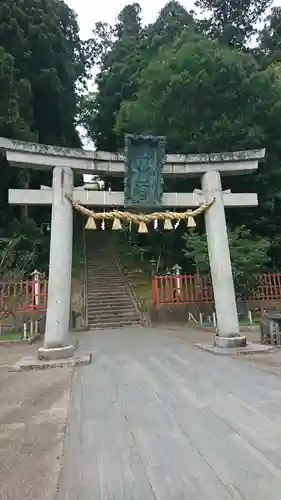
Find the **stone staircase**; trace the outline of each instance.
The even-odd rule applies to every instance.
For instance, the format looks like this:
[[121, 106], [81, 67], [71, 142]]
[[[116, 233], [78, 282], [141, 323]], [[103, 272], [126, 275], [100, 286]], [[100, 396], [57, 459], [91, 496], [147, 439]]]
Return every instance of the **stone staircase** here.
[[88, 325], [90, 329], [97, 328], [119, 328], [125, 326], [136, 326], [142, 324], [142, 316], [129, 285], [110, 247], [108, 239], [106, 234], [93, 231], [87, 231], [86, 236], [87, 278], [88, 302], [87, 300], [88, 312]]

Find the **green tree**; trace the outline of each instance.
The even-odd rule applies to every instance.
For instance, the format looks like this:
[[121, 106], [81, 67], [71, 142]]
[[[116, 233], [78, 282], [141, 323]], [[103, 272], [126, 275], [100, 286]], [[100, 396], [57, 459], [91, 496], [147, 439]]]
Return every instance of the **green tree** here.
[[196, 28], [196, 24], [193, 11], [187, 11], [177, 0], [171, 0], [160, 10], [159, 14], [154, 23], [150, 24], [144, 28], [140, 45], [140, 49], [143, 61], [142, 62], [141, 69], [147, 66], [151, 57], [155, 55], [161, 47], [171, 43], [180, 36], [185, 29], [191, 27]]
[[91, 42], [92, 50], [92, 59], [100, 63], [100, 71], [96, 81], [98, 88], [98, 92], [86, 98], [82, 104], [80, 118], [83, 125], [98, 148], [104, 150], [115, 151], [123, 147], [123, 136], [117, 136], [115, 129], [115, 119], [124, 100], [129, 100], [138, 90], [138, 78], [141, 72], [148, 64], [152, 56], [156, 54], [161, 46], [171, 42], [181, 34], [184, 28], [194, 23], [193, 17], [176, 1], [172, 0], [161, 10], [158, 17], [154, 23], [142, 28], [140, 18], [141, 12], [139, 4], [128, 5], [119, 13], [117, 25], [111, 27], [107, 24], [97, 23], [94, 30]]
[[84, 103], [87, 111], [81, 113], [81, 122], [89, 132], [98, 149], [112, 151], [116, 151], [118, 147], [116, 136], [114, 129], [115, 116], [119, 109], [122, 100], [132, 95], [132, 75], [126, 63], [128, 57], [133, 53], [139, 40], [141, 29], [141, 21], [140, 16], [141, 10], [139, 4], [135, 3], [126, 7], [119, 13], [117, 23], [110, 31], [107, 25], [97, 25], [93, 34], [92, 44], [94, 52], [101, 63], [101, 70], [97, 77], [98, 93], [87, 99]]
[[266, 10], [271, 4], [273, 0], [196, 0], [195, 6], [208, 15], [208, 16], [201, 24], [207, 34], [217, 39], [222, 43], [239, 48], [245, 48], [246, 45], [257, 32], [257, 23], [262, 17]]
[[281, 29], [281, 7], [273, 7], [270, 13], [267, 17], [263, 28], [260, 33], [259, 43], [259, 48], [266, 57], [266, 61], [270, 63], [275, 62], [281, 62], [281, 49], [280, 45]]
[[[280, 201], [281, 187], [281, 176], [279, 159], [281, 143], [278, 131], [281, 117], [281, 91], [279, 74], [275, 67], [269, 67], [262, 71], [255, 60], [251, 55], [238, 52], [187, 30], [172, 44], [162, 48], [143, 71], [139, 80], [139, 88], [134, 98], [122, 104], [116, 123], [117, 132], [121, 134], [132, 131], [167, 136], [168, 141], [167, 148], [170, 152], [199, 153], [253, 149], [266, 147], [268, 156], [255, 175], [227, 180], [227, 187], [237, 191], [258, 191], [261, 208], [258, 217], [256, 210], [237, 210], [230, 218], [231, 227], [247, 222], [252, 231], [269, 236], [273, 236], [281, 225], [281, 205]], [[181, 181], [176, 190], [191, 190], [190, 181]]]
[[14, 58], [0, 46], [0, 84], [1, 88], [0, 103], [0, 135], [9, 138], [16, 137], [22, 140], [31, 140], [36, 139], [36, 134], [32, 133], [30, 126], [32, 123], [32, 93], [28, 79], [18, 79], [17, 75], [17, 71]]
[[[14, 58], [0, 46], [0, 85], [1, 89], [0, 102], [0, 136], [25, 140], [37, 140], [36, 134], [32, 129], [32, 93], [28, 79], [18, 78]], [[0, 217], [1, 227], [4, 227], [12, 212], [7, 203], [7, 195], [9, 187], [18, 183], [20, 171], [10, 169], [5, 160], [1, 157], [0, 161], [1, 173], [0, 198]], [[27, 181], [27, 172], [25, 175], [25, 181]], [[24, 178], [21, 174], [21, 182]]]
[[27, 83], [32, 95], [32, 107], [22, 92], [21, 99], [21, 107], [27, 122], [32, 130], [38, 133], [39, 141], [47, 143], [74, 146], [79, 145], [79, 139], [75, 129], [75, 117], [77, 109], [77, 80], [82, 82], [85, 75], [85, 64], [76, 16], [72, 10], [61, 0], [39, 0], [35, 2], [6, 0], [0, 4], [0, 44], [7, 52], [13, 56], [18, 80], [24, 79]]
[[94, 66], [105, 69], [105, 59], [109, 52], [111, 51], [115, 41], [116, 41], [116, 33], [114, 27], [108, 23], [103, 22], [96, 22], [92, 31], [92, 35], [90, 39], [86, 41], [86, 45], [85, 49], [87, 53], [87, 60], [90, 61], [90, 66], [94, 68]]
[[[69, 146], [80, 146], [80, 141], [76, 128], [76, 115], [80, 94], [90, 68], [85, 61], [87, 44], [83, 44], [79, 37], [76, 15], [62, 0], [37, 0], [33, 2], [26, 0], [4, 0], [0, 5], [0, 82], [1, 86], [0, 107], [0, 136], [17, 139]], [[27, 187], [30, 181], [33, 187], [46, 183], [48, 174], [10, 168], [1, 156], [0, 219], [2, 228], [8, 227], [15, 216], [19, 216], [19, 210], [8, 205], [8, 188], [17, 187]], [[27, 209], [23, 208], [22, 215], [26, 219]]]
[[[232, 231], [228, 230], [228, 236], [229, 242], [233, 276], [236, 290], [236, 294], [240, 299], [248, 295], [258, 281], [256, 275], [266, 268], [270, 261], [269, 253], [270, 243], [268, 239], [258, 236], [253, 236], [249, 230], [242, 226]], [[200, 274], [210, 274], [208, 250], [206, 235], [193, 232], [184, 234], [184, 240], [185, 246], [184, 253], [187, 258], [192, 260], [196, 266], [197, 270]]]

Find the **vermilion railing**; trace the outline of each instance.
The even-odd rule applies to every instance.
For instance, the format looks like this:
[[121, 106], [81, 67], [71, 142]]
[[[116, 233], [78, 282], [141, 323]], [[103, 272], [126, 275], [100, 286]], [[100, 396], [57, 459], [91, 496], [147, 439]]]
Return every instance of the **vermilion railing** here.
[[0, 282], [0, 313], [13, 309], [16, 311], [21, 311], [38, 310], [43, 311], [47, 309], [48, 285], [48, 280], [22, 280], [24, 281], [10, 283], [4, 282]]
[[[155, 276], [152, 280], [152, 299], [154, 304], [173, 303], [208, 303], [214, 301], [213, 289], [210, 276], [186, 275], [166, 275], [164, 276]], [[262, 301], [281, 300], [281, 274], [274, 274], [267, 273], [256, 276], [258, 286], [243, 300], [257, 300]]]
[[277, 300], [281, 298], [281, 273], [265, 273], [263, 274], [257, 275], [257, 284], [258, 282], [256, 289], [252, 293], [249, 298], [251, 300]]

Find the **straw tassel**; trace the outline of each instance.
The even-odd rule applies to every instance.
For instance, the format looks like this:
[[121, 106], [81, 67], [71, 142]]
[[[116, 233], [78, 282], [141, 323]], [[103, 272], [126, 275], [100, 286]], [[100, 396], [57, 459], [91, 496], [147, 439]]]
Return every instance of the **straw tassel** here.
[[89, 216], [89, 217], [85, 226], [85, 229], [88, 230], [95, 230], [97, 229], [95, 219], [94, 220], [93, 216]]
[[122, 225], [120, 219], [119, 219], [116, 217], [115, 217], [113, 222], [112, 229], [113, 230], [122, 230]]
[[188, 228], [194, 228], [196, 227], [196, 223], [194, 218], [193, 216], [189, 216], [188, 218], [187, 225]]
[[[105, 222], [105, 219], [102, 219], [101, 226], [101, 228], [104, 232], [106, 228]], [[104, 205], [105, 203], [105, 190], [104, 192]], [[104, 210], [104, 215], [106, 212], [106, 210]]]
[[169, 219], [165, 219], [164, 224], [164, 230], [173, 230], [173, 226], [171, 220]]
[[143, 222], [140, 222], [138, 230], [138, 233], [148, 233], [148, 229], [146, 224], [144, 223], [146, 222], [141, 221]]

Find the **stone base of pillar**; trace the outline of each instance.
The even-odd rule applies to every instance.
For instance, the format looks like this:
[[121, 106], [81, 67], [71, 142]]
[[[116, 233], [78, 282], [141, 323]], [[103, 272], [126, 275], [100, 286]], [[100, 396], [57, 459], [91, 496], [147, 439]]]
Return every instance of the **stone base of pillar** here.
[[223, 348], [231, 348], [244, 347], [247, 345], [247, 341], [246, 336], [231, 336], [225, 337], [217, 335], [214, 339], [214, 344], [216, 347]]
[[55, 348], [50, 348], [40, 347], [37, 352], [37, 355], [39, 360], [50, 361], [69, 358], [74, 356], [75, 349], [75, 345], [69, 345], [67, 346]]
[[215, 355], [224, 356], [229, 356], [233, 357], [239, 355], [260, 354], [272, 352], [274, 351], [274, 347], [270, 345], [259, 344], [248, 342], [245, 346], [239, 347], [218, 347], [213, 344], [215, 343], [209, 344], [205, 343], [201, 343], [195, 344], [195, 346], [205, 351]]
[[[18, 361], [11, 367], [11, 371], [17, 371], [43, 369], [61, 367], [74, 367], [78, 365], [85, 365], [91, 363], [92, 357], [92, 353], [74, 352], [74, 355], [69, 355], [70, 350], [64, 349], [64, 353], [60, 352], [60, 357], [58, 357], [58, 352], [53, 349], [44, 350], [49, 352], [43, 352], [40, 350], [41, 359], [38, 359], [38, 352], [37, 356], [25, 357], [22, 358]], [[53, 351], [52, 353], [48, 351]], [[61, 357], [64, 355], [66, 357]], [[68, 355], [66, 355], [68, 351]]]

